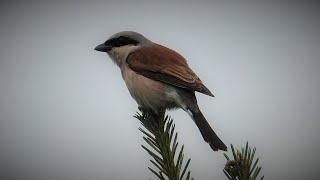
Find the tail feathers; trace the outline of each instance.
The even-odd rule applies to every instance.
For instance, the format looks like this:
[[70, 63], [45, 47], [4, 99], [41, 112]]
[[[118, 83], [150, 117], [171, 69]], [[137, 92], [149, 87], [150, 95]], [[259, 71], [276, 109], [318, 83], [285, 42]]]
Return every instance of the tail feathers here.
[[210, 126], [209, 124], [203, 115], [200, 110], [196, 110], [198, 111], [193, 111], [191, 112], [194, 120], [202, 135], [202, 136], [207, 143], [209, 143], [210, 147], [214, 150], [212, 151], [224, 150], [222, 151], [227, 151], [227, 146], [223, 143]]

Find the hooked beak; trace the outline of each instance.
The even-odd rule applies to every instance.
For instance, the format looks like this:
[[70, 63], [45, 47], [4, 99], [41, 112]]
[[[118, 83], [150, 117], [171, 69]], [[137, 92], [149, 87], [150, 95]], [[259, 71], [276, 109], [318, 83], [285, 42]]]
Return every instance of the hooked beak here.
[[107, 52], [111, 50], [113, 48], [111, 46], [107, 45], [106, 45], [103, 43], [95, 47], [95, 49], [96, 51]]

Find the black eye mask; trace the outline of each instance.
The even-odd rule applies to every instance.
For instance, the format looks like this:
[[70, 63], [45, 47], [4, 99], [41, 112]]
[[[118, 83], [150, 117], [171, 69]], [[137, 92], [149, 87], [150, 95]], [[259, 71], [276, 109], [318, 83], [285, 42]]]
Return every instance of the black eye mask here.
[[137, 45], [138, 43], [139, 42], [131, 38], [123, 36], [121, 36], [119, 37], [110, 39], [105, 42], [105, 46], [106, 45], [113, 47], [119, 47], [127, 45]]

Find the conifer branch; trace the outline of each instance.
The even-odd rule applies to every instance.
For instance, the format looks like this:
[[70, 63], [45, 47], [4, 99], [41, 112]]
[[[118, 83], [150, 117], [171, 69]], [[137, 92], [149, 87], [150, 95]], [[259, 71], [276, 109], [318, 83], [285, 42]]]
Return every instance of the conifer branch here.
[[149, 161], [152, 163], [155, 168], [147, 167], [158, 179], [163, 180], [179, 180], [186, 179], [184, 180], [194, 179], [190, 177], [190, 170], [187, 170], [191, 160], [190, 157], [185, 164], [184, 161], [184, 146], [182, 145], [180, 149], [178, 148], [179, 144], [177, 138], [178, 134], [175, 130], [175, 126], [171, 118], [165, 114], [165, 110], [162, 110], [155, 114], [153, 111], [145, 109], [139, 109], [140, 113], [138, 112], [134, 117], [138, 119], [144, 127], [138, 129], [143, 133], [145, 142], [150, 146], [147, 147], [142, 144], [142, 147], [153, 159]]
[[[229, 180], [254, 180], [258, 179], [258, 176], [262, 168], [259, 166], [257, 166], [259, 159], [260, 158], [258, 158], [254, 160], [255, 152], [256, 152], [256, 148], [251, 149], [253, 148], [248, 147], [248, 143], [247, 141], [245, 148], [241, 148], [241, 152], [238, 148], [236, 151], [231, 143], [232, 154], [234, 159], [232, 160], [231, 161], [227, 154], [224, 153], [224, 155], [227, 160], [227, 162], [223, 171]], [[261, 180], [265, 179], [263, 175], [260, 179]]]

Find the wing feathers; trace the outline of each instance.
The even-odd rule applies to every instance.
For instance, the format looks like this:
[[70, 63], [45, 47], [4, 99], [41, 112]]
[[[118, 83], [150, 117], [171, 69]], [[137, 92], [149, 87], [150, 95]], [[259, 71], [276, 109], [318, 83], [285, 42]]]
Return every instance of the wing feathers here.
[[142, 75], [151, 79], [157, 80], [171, 85], [186, 89], [193, 91], [197, 91], [205, 94], [210, 96], [214, 96], [203, 84], [199, 78], [189, 67], [185, 59], [179, 54], [172, 50], [160, 45], [156, 44], [148, 47], [144, 47], [133, 52], [127, 57], [127, 62], [130, 68]]

